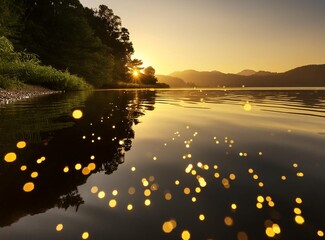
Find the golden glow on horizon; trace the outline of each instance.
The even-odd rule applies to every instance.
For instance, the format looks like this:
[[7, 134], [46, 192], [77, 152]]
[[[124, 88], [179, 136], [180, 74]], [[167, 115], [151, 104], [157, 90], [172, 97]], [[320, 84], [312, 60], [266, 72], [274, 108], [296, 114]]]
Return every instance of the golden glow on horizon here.
[[139, 71], [137, 70], [133, 70], [132, 74], [134, 78], [135, 77], [138, 77], [139, 75]]
[[[131, 0], [117, 1], [81, 0], [82, 5], [97, 8], [99, 4], [105, 4], [111, 7], [117, 15], [121, 17], [124, 26], [129, 29], [135, 52], [134, 57], [142, 60], [145, 67], [150, 65], [155, 68], [157, 74], [169, 74], [175, 71], [190, 69], [201, 71], [211, 71], [215, 70], [227, 73], [237, 73], [245, 69], [262, 70], [274, 72], [283, 72], [299, 66], [311, 64], [324, 63], [325, 49], [323, 45], [325, 34], [322, 23], [325, 17], [319, 9], [324, 9], [325, 2], [317, 0], [312, 0], [299, 4], [290, 4], [286, 1], [263, 1], [253, 0], [253, 4], [245, 4], [245, 1], [209, 1], [203, 5], [193, 1], [186, 4], [178, 1], [160, 1], [153, 5], [141, 0], [136, 2]], [[140, 15], [144, 11], [149, 14]], [[164, 15], [168, 12], [168, 18]], [[128, 9], [133, 9], [132, 13]], [[161, 9], [157, 13], [156, 9]]]

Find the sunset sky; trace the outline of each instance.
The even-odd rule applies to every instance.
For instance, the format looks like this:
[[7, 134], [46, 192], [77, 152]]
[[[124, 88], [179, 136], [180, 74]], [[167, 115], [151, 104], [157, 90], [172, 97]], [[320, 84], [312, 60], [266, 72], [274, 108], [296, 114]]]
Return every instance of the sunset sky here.
[[123, 26], [129, 29], [131, 39], [134, 45], [135, 51], [134, 57], [144, 61], [144, 66], [152, 65], [158, 74], [168, 74], [174, 71], [192, 69], [203, 71], [217, 70], [228, 73], [236, 73], [244, 69], [263, 70], [282, 72], [298, 66], [310, 64], [325, 64], [325, 0], [159, 0], [79, 0], [84, 6], [96, 8], [101, 4], [106, 5], [113, 10], [115, 14], [121, 17]]

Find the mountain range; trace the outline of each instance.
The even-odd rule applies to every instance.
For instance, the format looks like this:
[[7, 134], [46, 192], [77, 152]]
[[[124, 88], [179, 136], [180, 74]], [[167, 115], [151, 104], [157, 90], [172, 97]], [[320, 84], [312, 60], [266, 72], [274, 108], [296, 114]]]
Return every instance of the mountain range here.
[[169, 75], [157, 75], [158, 81], [161, 82], [166, 83], [172, 87], [224, 87], [268, 87], [325, 87], [325, 64], [320, 65], [309, 65], [298, 67], [282, 73], [278, 73], [266, 71], [257, 71], [246, 69], [236, 74], [224, 73], [217, 71], [200, 71], [192, 70], [178, 71], [174, 72]]

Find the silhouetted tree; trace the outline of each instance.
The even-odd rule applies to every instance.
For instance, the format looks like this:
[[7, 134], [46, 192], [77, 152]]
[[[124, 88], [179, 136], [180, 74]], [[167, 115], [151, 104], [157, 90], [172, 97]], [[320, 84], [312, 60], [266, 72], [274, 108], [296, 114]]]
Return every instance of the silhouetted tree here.
[[90, 9], [85, 7], [86, 16], [90, 25], [94, 30], [95, 34], [107, 47], [111, 49], [114, 58], [113, 79], [116, 81], [127, 81], [128, 77], [128, 70], [127, 65], [131, 60], [131, 56], [134, 52], [133, 46], [130, 40], [129, 32], [127, 28], [122, 27], [121, 18], [115, 15], [112, 9], [109, 8], [105, 5], [100, 5], [98, 10]]
[[155, 69], [151, 66], [148, 67], [144, 69], [144, 73], [141, 77], [141, 82], [144, 84], [154, 85], [156, 84], [158, 80], [155, 76]]
[[155, 69], [151, 66], [147, 67], [144, 69], [144, 74], [150, 76], [155, 76]]
[[84, 14], [84, 9], [78, 0], [25, 0], [24, 29], [23, 28], [20, 44], [29, 51], [36, 53], [45, 64], [50, 65], [61, 70], [68, 70], [73, 73], [83, 77], [89, 82], [95, 86], [99, 86], [112, 81], [112, 70], [114, 64], [110, 49], [102, 43], [100, 39], [96, 37]]
[[[60, 70], [67, 70], [72, 73], [85, 78], [88, 82], [96, 87], [113, 84], [117, 81], [127, 81], [131, 80], [128, 65], [131, 61], [131, 56], [134, 52], [128, 29], [122, 26], [121, 18], [114, 14], [113, 10], [104, 5], [100, 5], [98, 9], [94, 9], [84, 8], [78, 0], [1, 0], [0, 7], [0, 36], [4, 35], [15, 45], [15, 49], [19, 51], [25, 50], [32, 53], [35, 53], [44, 64], [52, 66]], [[14, 36], [15, 31], [20, 33]]]
[[127, 65], [128, 69], [128, 72], [132, 74], [133, 71], [135, 70], [139, 71], [145, 68], [142, 67], [143, 61], [139, 59], [134, 59], [130, 61], [129, 61]]

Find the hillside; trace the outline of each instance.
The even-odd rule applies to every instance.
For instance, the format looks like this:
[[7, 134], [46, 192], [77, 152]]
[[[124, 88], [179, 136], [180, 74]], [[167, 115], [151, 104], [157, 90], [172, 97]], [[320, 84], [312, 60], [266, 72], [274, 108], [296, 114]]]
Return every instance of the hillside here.
[[244, 69], [246, 70], [242, 70], [241, 72], [237, 73], [237, 75], [248, 76], [250, 76], [256, 74], [256, 71], [248, 69]]
[[[242, 87], [243, 85], [247, 87], [325, 87], [325, 64], [320, 65], [309, 65], [300, 67], [281, 73], [274, 73], [266, 71], [260, 71], [250, 75], [246, 75], [254, 72], [251, 70], [239, 72], [242, 74], [227, 74], [216, 71], [206, 72], [208, 71], [201, 72], [193, 70], [180, 71], [171, 73], [169, 76], [183, 80], [185, 83], [190, 82], [199, 87], [220, 87], [224, 86], [229, 87]], [[173, 84], [167, 83], [172, 86]]]
[[168, 84], [171, 88], [180, 88], [187, 87], [187, 85], [185, 81], [184, 80], [177, 77], [174, 77], [166, 75], [156, 75], [157, 78], [159, 83], [164, 83]]

